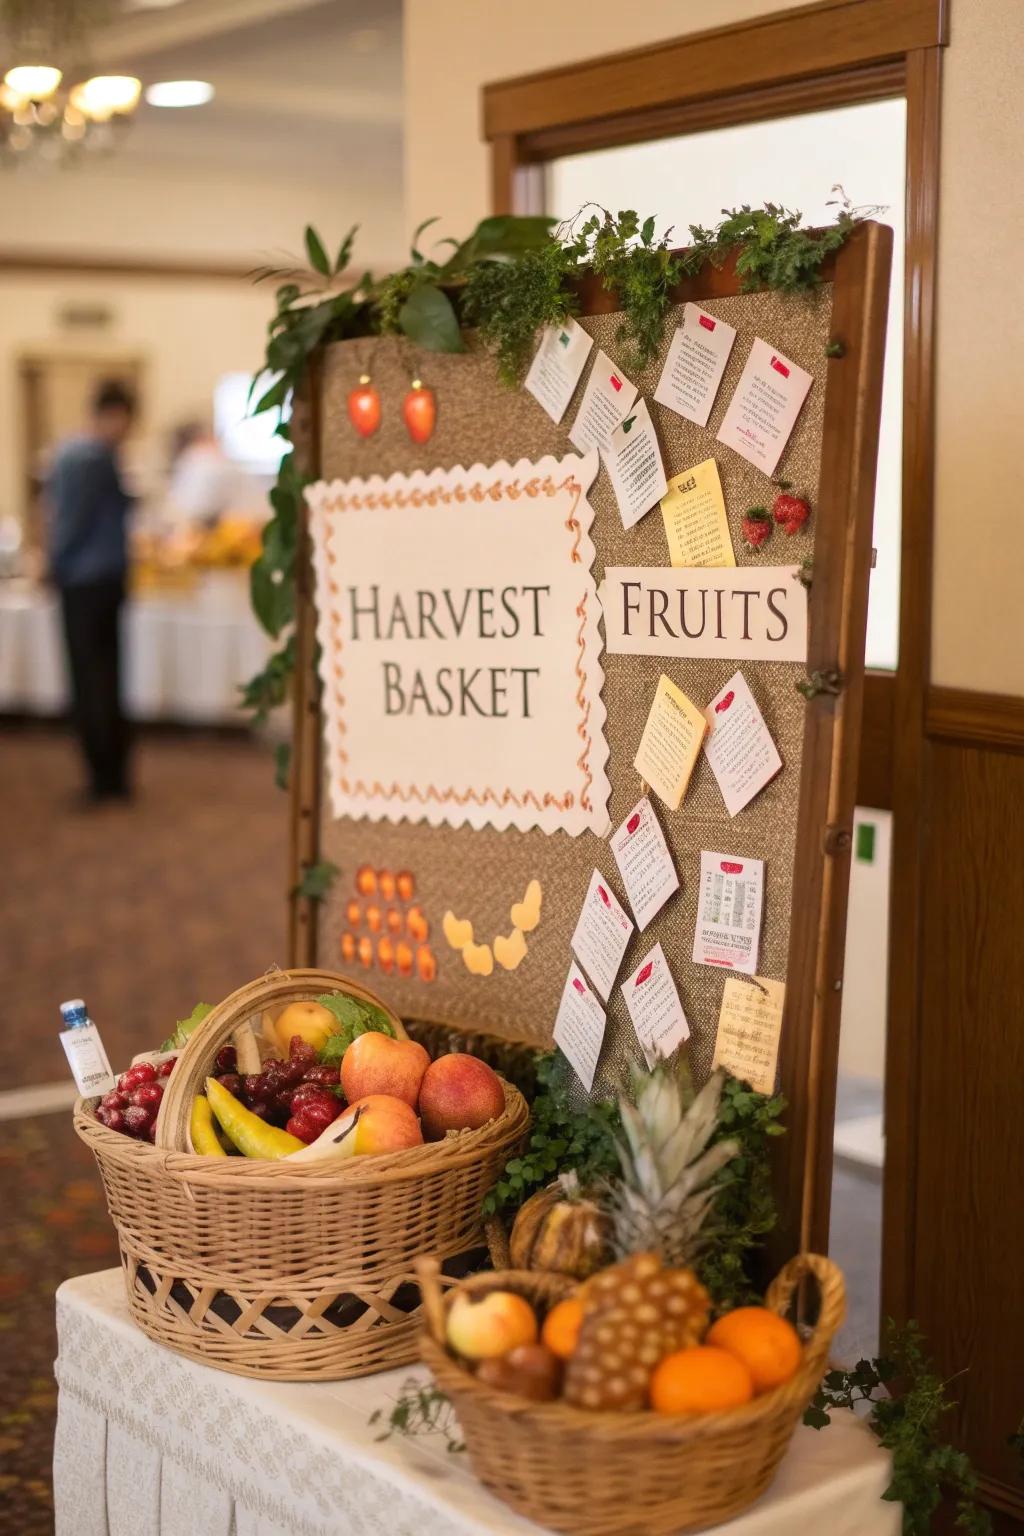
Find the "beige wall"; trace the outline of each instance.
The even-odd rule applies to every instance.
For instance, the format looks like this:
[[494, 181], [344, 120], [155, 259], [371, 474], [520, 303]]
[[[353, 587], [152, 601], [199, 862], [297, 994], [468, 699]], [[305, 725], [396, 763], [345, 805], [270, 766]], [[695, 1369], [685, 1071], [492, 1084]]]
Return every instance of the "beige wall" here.
[[[939, 310], [939, 371], [933, 653], [934, 682], [988, 691], [1024, 694], [1024, 664], [1019, 600], [1021, 479], [1015, 449], [1020, 401], [1024, 396], [1024, 272], [1018, 254], [1024, 243], [1024, 204], [1017, 194], [1024, 119], [1017, 69], [1024, 37], [1022, 0], [952, 0], [952, 46], [947, 51], [944, 77]], [[489, 209], [488, 156], [479, 140], [480, 88], [483, 83], [789, 7], [788, 0], [721, 0], [712, 8], [693, 0], [649, 0], [642, 6], [623, 6], [620, 0], [590, 0], [584, 11], [567, 0], [516, 0], [515, 5], [486, 0], [406, 0], [406, 211], [409, 228], [438, 213], [441, 232], [461, 234]], [[985, 273], [982, 289], [972, 279], [979, 268]]]

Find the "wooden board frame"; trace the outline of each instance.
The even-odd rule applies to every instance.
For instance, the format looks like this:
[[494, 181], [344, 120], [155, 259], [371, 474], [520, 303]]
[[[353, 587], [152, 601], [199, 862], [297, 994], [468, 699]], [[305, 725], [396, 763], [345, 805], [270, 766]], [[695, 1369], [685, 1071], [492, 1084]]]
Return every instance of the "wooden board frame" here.
[[[800, 893], [801, 914], [791, 925], [785, 1018], [780, 1065], [781, 1087], [789, 1100], [788, 1127], [777, 1169], [777, 1197], [782, 1220], [774, 1241], [781, 1253], [804, 1247], [827, 1251], [832, 1152], [831, 1148], [850, 857], [864, 687], [863, 657], [871, 551], [871, 529], [892, 235], [885, 226], [866, 221], [828, 264], [823, 275], [832, 282], [832, 339], [842, 342], [843, 354], [827, 360], [814, 573], [810, 602], [809, 673], [837, 673], [842, 681], [838, 695], [823, 693], [807, 702], [793, 884]], [[303, 526], [299, 547], [291, 807], [290, 964], [316, 965], [316, 905], [293, 894], [301, 869], [319, 857], [321, 708], [315, 662], [315, 622], [307, 531]], [[313, 360], [296, 434], [307, 474], [320, 475], [320, 364]], [[670, 296], [675, 303], [735, 296], [743, 291], [733, 261], [682, 280]], [[594, 280], [580, 288], [584, 314], [614, 313], [613, 298]]]

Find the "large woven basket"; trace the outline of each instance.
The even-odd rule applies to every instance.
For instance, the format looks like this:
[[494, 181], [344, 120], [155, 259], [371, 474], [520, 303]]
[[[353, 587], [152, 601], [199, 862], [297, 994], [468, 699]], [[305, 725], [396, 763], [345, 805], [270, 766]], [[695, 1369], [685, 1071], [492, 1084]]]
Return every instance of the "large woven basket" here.
[[[438, 1266], [428, 1258], [419, 1263], [427, 1326], [421, 1341], [421, 1356], [456, 1410], [474, 1472], [491, 1492], [524, 1516], [549, 1529], [577, 1536], [660, 1536], [708, 1527], [732, 1518], [756, 1500], [770, 1484], [794, 1432], [822, 1377], [833, 1335], [845, 1315], [845, 1290], [841, 1273], [829, 1259], [805, 1253], [788, 1263], [769, 1288], [766, 1305], [784, 1314], [806, 1275], [815, 1278], [820, 1296], [817, 1324], [805, 1345], [802, 1367], [788, 1383], [738, 1408], [712, 1414], [674, 1417], [648, 1412], [587, 1412], [559, 1402], [537, 1403], [487, 1387], [448, 1353], [444, 1343], [444, 1320], [453, 1292], [442, 1295]], [[470, 1277], [461, 1287], [476, 1294], [508, 1288], [525, 1296], [542, 1312], [573, 1287], [566, 1278], [518, 1270]]]
[[408, 1363], [416, 1357], [421, 1301], [414, 1265], [418, 1254], [439, 1254], [451, 1276], [466, 1272], [469, 1256], [482, 1245], [480, 1203], [528, 1126], [528, 1109], [519, 1091], [505, 1083], [505, 1114], [484, 1127], [401, 1152], [331, 1163], [208, 1158], [179, 1149], [193, 1094], [201, 1086], [214, 1055], [240, 1022], [335, 989], [370, 998], [356, 983], [329, 971], [299, 970], [251, 982], [216, 1008], [189, 1039], [169, 1080], [159, 1117], [156, 1147], [104, 1128], [94, 1117], [95, 1100], [75, 1104], [75, 1129], [97, 1158], [119, 1240], [131, 1315], [148, 1336], [185, 1354], [238, 1374], [281, 1379], [342, 1379]]

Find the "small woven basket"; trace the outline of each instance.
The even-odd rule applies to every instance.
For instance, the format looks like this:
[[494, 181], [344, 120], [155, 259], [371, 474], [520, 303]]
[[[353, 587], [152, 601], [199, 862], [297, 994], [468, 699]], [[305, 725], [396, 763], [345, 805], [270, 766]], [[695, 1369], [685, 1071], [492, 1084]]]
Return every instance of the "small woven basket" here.
[[[802, 1366], [789, 1382], [741, 1407], [711, 1414], [673, 1417], [649, 1412], [588, 1412], [560, 1402], [537, 1403], [487, 1387], [448, 1353], [444, 1341], [445, 1318], [453, 1291], [443, 1295], [437, 1262], [425, 1258], [418, 1263], [427, 1326], [421, 1341], [421, 1356], [457, 1413], [472, 1466], [484, 1486], [518, 1513], [546, 1528], [576, 1536], [661, 1536], [713, 1526], [737, 1515], [765, 1492], [822, 1377], [833, 1335], [845, 1314], [845, 1289], [841, 1273], [829, 1259], [805, 1253], [788, 1263], [768, 1289], [766, 1305], [785, 1314], [801, 1280], [811, 1275], [821, 1296], [817, 1323], [805, 1345]], [[574, 1282], [550, 1274], [508, 1271], [471, 1277], [459, 1287], [478, 1295], [497, 1288], [518, 1291], [542, 1311], [573, 1289]]]
[[288, 1004], [338, 990], [382, 1004], [348, 978], [320, 970], [299, 970], [254, 981], [230, 996], [191, 1034], [167, 1083], [154, 1147], [105, 1128], [94, 1117], [95, 1100], [76, 1102], [74, 1128], [96, 1155], [119, 1240], [131, 1315], [148, 1336], [184, 1354], [238, 1374], [287, 1380], [342, 1379], [406, 1364], [416, 1358], [421, 1302], [414, 1261], [423, 1253], [438, 1254], [455, 1273], [466, 1271], [466, 1257], [483, 1244], [480, 1203], [528, 1126], [528, 1109], [519, 1091], [505, 1082], [505, 1114], [483, 1127], [400, 1152], [337, 1162], [260, 1161], [199, 1156], [186, 1149], [189, 1109], [217, 1051], [239, 1024]]

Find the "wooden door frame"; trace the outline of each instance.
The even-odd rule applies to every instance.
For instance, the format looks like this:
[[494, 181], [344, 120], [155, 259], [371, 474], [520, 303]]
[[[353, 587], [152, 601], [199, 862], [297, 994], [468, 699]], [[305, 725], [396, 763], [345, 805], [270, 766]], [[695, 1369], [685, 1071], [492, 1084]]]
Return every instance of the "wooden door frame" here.
[[[941, 56], [948, 41], [948, 0], [822, 0], [812, 4], [633, 50], [487, 85], [482, 92], [483, 133], [491, 146], [492, 212], [543, 212], [543, 163], [557, 156], [902, 95], [907, 103], [904, 388], [899, 660], [897, 672], [866, 675], [858, 801], [894, 811], [890, 907], [899, 922], [898, 962], [889, 966], [888, 1017], [900, 1026], [887, 1032], [883, 1309], [889, 1315], [906, 1317], [913, 1286], [912, 1218], [915, 1199], [916, 1060], [921, 972], [921, 903], [918, 877], [930, 669], [933, 499], [935, 322]], [[815, 1222], [814, 1238], [827, 1240], [827, 1223]]]

